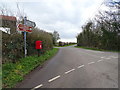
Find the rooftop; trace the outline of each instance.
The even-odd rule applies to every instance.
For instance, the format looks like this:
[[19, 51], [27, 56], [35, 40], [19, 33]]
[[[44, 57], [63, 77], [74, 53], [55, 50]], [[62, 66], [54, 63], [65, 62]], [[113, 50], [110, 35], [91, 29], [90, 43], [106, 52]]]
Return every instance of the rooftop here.
[[0, 15], [0, 20], [1, 18], [5, 20], [16, 21], [17, 20], [15, 16], [10, 16]]

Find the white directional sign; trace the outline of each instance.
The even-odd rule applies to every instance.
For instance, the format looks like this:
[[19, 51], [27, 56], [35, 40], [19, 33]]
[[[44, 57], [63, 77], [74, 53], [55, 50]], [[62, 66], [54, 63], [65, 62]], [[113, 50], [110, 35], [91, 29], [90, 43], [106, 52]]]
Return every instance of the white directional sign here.
[[31, 20], [26, 20], [25, 25], [31, 27], [35, 27], [36, 26], [35, 22], [29, 21]]

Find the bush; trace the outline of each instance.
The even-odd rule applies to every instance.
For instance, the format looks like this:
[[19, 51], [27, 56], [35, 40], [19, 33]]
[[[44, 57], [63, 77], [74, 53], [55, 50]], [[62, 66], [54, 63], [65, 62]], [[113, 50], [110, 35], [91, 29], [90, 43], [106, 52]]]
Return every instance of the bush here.
[[[44, 48], [41, 50], [41, 53], [43, 53], [46, 52], [47, 50], [49, 50], [53, 48], [53, 40], [52, 40], [52, 35], [49, 33], [42, 30], [40, 30], [36, 28], [34, 29], [33, 32], [27, 35], [28, 55], [33, 55], [33, 54], [37, 54], [37, 50], [35, 49], [35, 41], [39, 40], [42, 41], [42, 47]], [[31, 52], [32, 50], [33, 52]], [[32, 48], [31, 48], [32, 47]], [[33, 52], [34, 52], [34, 53]]]
[[[2, 33], [2, 46], [3, 58], [2, 63], [11, 62], [17, 62], [17, 60], [18, 60], [23, 57], [24, 57], [24, 41], [23, 34], [18, 33], [14, 34], [7, 34], [3, 32]], [[37, 50], [35, 48], [35, 41], [40, 40], [44, 43], [42, 43], [43, 49], [41, 51], [41, 53], [45, 53], [46, 51], [51, 49], [53, 48], [53, 44], [52, 35], [49, 33], [44, 31], [37, 28], [34, 28], [32, 33], [27, 33], [27, 55], [33, 55], [37, 54]]]
[[17, 59], [23, 57], [23, 44], [22, 35], [17, 33], [17, 34], [10, 35], [3, 32], [2, 35], [2, 54], [3, 52], [2, 56], [3, 54], [3, 58], [2, 62], [4, 63], [8, 61], [16, 62]]

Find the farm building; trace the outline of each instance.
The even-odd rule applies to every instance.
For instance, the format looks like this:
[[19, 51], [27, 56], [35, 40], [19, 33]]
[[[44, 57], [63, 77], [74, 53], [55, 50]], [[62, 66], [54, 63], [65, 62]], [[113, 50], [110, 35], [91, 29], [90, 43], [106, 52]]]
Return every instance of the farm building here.
[[12, 16], [10, 16], [0, 15], [0, 30], [1, 30], [7, 33], [9, 32], [9, 34], [12, 34], [16, 32], [16, 24], [17, 20], [16, 17]]

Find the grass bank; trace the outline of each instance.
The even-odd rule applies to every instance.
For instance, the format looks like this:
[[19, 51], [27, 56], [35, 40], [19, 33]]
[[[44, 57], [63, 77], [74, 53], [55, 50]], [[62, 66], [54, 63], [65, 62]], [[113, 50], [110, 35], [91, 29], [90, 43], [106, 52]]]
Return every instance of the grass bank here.
[[92, 50], [100, 51], [104, 51], [115, 52], [120, 52], [120, 51], [107, 50], [94, 48], [90, 48], [81, 46], [75, 46], [76, 48], [80, 48]]
[[11, 88], [15, 86], [16, 84], [17, 83], [23, 80], [25, 75], [26, 75], [38, 66], [41, 65], [47, 60], [54, 56], [58, 51], [58, 49], [56, 48], [53, 49], [48, 51], [43, 55], [42, 54], [39, 58], [36, 54], [36, 56], [28, 56], [25, 58], [20, 59], [20, 61], [16, 63], [7, 63], [2, 65], [2, 70], [3, 68], [2, 72], [3, 71], [2, 75], [3, 83], [2, 81], [3, 85], [2, 87], [5, 88]]

